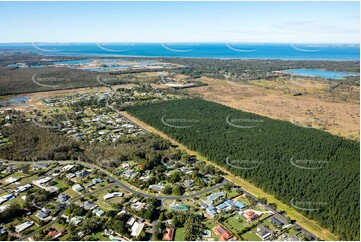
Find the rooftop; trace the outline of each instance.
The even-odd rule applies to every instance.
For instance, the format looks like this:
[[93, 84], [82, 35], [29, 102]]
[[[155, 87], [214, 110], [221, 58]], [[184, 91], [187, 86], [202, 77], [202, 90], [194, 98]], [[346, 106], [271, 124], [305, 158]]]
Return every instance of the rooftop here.
[[132, 231], [131, 235], [135, 237], [139, 236], [139, 235], [141, 232], [145, 224], [143, 223], [135, 222], [132, 227], [131, 229]]

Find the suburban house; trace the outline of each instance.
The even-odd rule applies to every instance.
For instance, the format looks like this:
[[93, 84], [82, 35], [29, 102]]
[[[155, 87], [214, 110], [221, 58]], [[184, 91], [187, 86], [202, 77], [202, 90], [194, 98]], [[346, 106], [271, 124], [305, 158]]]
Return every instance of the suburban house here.
[[32, 185], [30, 184], [25, 184], [27, 185], [20, 186], [14, 189], [14, 190], [16, 193], [20, 193], [25, 191], [32, 187]]
[[245, 211], [242, 214], [242, 216], [247, 220], [245, 221], [249, 222], [253, 221], [259, 217], [253, 210], [249, 209]]
[[18, 233], [19, 233], [32, 226], [33, 226], [34, 222], [32, 221], [27, 221], [15, 227], [15, 231]]
[[146, 206], [146, 203], [142, 203], [142, 202], [137, 201], [133, 203], [132, 202], [131, 207], [137, 211], [139, 211]]
[[75, 165], [72, 165], [68, 164], [70, 165], [65, 165], [65, 166], [61, 168], [61, 172], [68, 171], [72, 170], [71, 169], [75, 167]]
[[104, 181], [100, 178], [96, 178], [92, 180], [92, 184], [93, 183], [95, 184], [100, 183]]
[[33, 181], [33, 184], [39, 187], [43, 188], [43, 185], [47, 183], [53, 179], [50, 177], [46, 177], [44, 178]]
[[271, 235], [271, 230], [266, 226], [262, 224], [261, 224], [257, 226], [257, 232], [256, 234], [263, 240], [267, 240]]
[[53, 179], [50, 177], [44, 177], [46, 178], [42, 178], [34, 181], [32, 183], [40, 188], [41, 188], [47, 191], [52, 193], [57, 191], [58, 189], [59, 191], [59, 188], [55, 186], [48, 186], [48, 184], [47, 183]]
[[217, 192], [219, 193], [214, 193], [208, 196], [207, 195], [206, 201], [207, 199], [208, 204], [213, 204], [213, 202], [221, 197], [226, 195], [226, 193], [224, 192]]
[[53, 231], [49, 231], [48, 233], [48, 237], [49, 236], [54, 240], [60, 237], [64, 231], [60, 231], [54, 230]]
[[77, 177], [85, 178], [86, 177], [91, 174], [90, 172], [86, 170], [81, 170], [83, 171], [78, 171], [75, 173]]
[[213, 229], [214, 233], [218, 236], [220, 241], [226, 241], [230, 240], [234, 238], [230, 231], [222, 225], [218, 225], [220, 226], [215, 226]]
[[50, 215], [50, 211], [44, 208], [40, 210], [36, 215], [36, 217], [43, 221], [46, 220], [50, 219], [51, 218]]
[[85, 186], [88, 188], [90, 188], [96, 185], [94, 183], [90, 183]]
[[234, 208], [241, 209], [246, 207], [243, 203], [238, 201], [236, 202], [235, 202], [232, 200], [228, 200], [224, 202], [217, 206], [217, 210], [219, 211], [224, 210], [231, 210], [229, 209]]
[[208, 205], [202, 202], [200, 204], [201, 208], [206, 209], [207, 209]]
[[75, 176], [75, 174], [73, 173], [69, 173], [65, 175], [67, 176], [66, 177], [69, 179], [76, 177]]
[[103, 210], [97, 209], [95, 210], [93, 210], [93, 214], [94, 214], [98, 217], [102, 217], [105, 213]]
[[135, 177], [138, 173], [139, 172], [135, 172], [131, 169], [128, 169], [124, 171], [123, 174], [126, 178], [130, 179]]
[[81, 185], [77, 184], [76, 184], [72, 186], [72, 190], [77, 191], [75, 192], [80, 192], [84, 190], [84, 189]]
[[184, 182], [184, 186], [187, 187], [191, 187], [193, 185], [194, 181], [195, 180], [190, 179], [189, 180], [185, 180]]
[[35, 163], [33, 166], [32, 170], [39, 170], [47, 168], [47, 167], [50, 165], [45, 163], [43, 164], [39, 163]]
[[164, 186], [161, 184], [153, 184], [155, 185], [150, 185], [149, 188], [156, 191], [161, 192], [163, 190]]
[[139, 235], [141, 232], [145, 224], [143, 223], [135, 222], [132, 227], [131, 230], [132, 231], [131, 234], [134, 238], [135, 237], [139, 236]]
[[282, 222], [274, 216], [270, 219], [270, 222], [274, 224], [278, 227], [280, 227], [284, 225], [284, 223]]
[[20, 179], [18, 178], [16, 178], [10, 177], [6, 179], [5, 182], [9, 184], [16, 182]]
[[175, 228], [166, 228], [166, 231], [164, 235], [163, 236], [163, 241], [173, 241], [174, 239], [175, 232]]
[[97, 208], [97, 205], [91, 202], [87, 201], [86, 200], [83, 204], [83, 208], [86, 210], [93, 210], [96, 206]]
[[62, 194], [59, 194], [56, 200], [58, 203], [64, 203], [70, 198], [69, 195], [61, 193]]
[[1, 197], [0, 198], [0, 204], [4, 203], [4, 202], [12, 200], [12, 199], [16, 197], [12, 194], [7, 194], [9, 195], [5, 195]]
[[7, 205], [1, 205], [0, 208], [0, 213], [4, 212], [5, 210], [9, 208], [10, 205], [6, 204]]
[[207, 206], [206, 212], [213, 218], [217, 213], [217, 211], [215, 207], [213, 206], [209, 206], [208, 208]]
[[130, 227], [132, 227], [136, 220], [134, 217], [131, 217], [127, 222], [126, 224]]
[[110, 199], [116, 197], [122, 197], [123, 195], [123, 193], [121, 192], [112, 192], [114, 193], [109, 193], [103, 196], [104, 200]]
[[69, 222], [69, 224], [73, 224], [77, 226], [78, 225], [84, 220], [84, 217], [78, 216], [74, 216], [76, 217], [71, 218]]

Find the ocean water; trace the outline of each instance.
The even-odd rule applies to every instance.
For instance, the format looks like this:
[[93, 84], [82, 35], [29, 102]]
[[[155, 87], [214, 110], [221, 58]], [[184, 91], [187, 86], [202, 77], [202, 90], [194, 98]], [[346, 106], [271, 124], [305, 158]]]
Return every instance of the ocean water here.
[[309, 69], [303, 68], [301, 69], [291, 69], [283, 71], [284, 72], [294, 75], [306, 76], [317, 77], [325, 78], [330, 79], [338, 80], [342, 80], [345, 78], [343, 77], [352, 76], [357, 76], [357, 74], [356, 73], [340, 72], [333, 71], [320, 69]]
[[332, 44], [328, 45], [322, 44], [259, 44], [215, 43], [82, 43], [66, 44], [26, 43], [24, 44], [0, 44], [0, 54], [9, 51], [28, 51], [44, 55], [52, 56], [56, 55], [69, 56], [123, 56], [146, 57], [177, 57], [200, 58], [224, 58], [247, 59], [274, 59], [297, 60], [360, 60], [360, 51], [359, 44]]

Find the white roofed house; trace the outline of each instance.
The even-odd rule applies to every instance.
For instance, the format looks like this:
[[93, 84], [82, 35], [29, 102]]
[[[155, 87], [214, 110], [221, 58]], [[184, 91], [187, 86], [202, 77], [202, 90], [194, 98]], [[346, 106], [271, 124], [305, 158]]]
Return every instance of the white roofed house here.
[[77, 191], [75, 192], [80, 192], [84, 190], [84, 189], [80, 184], [76, 184], [72, 186], [72, 190]]
[[93, 210], [96, 206], [97, 208], [97, 205], [89, 201], [85, 201], [83, 204], [84, 209], [89, 210]]
[[149, 186], [150, 189], [160, 192], [164, 189], [164, 185], [160, 183], [156, 184], [154, 184]]
[[16, 182], [20, 179], [18, 178], [16, 178], [10, 177], [6, 179], [5, 182], [9, 184]]
[[112, 192], [114, 193], [109, 193], [103, 196], [104, 200], [105, 200], [116, 197], [122, 197], [123, 195], [123, 193], [121, 192]]
[[5, 205], [1, 205], [0, 208], [0, 213], [4, 212], [4, 211], [10, 207], [10, 205], [6, 204]]
[[131, 217], [127, 222], [126, 224], [131, 227], [131, 225], [132, 227], [135, 222], [135, 218], [133, 217]]
[[34, 222], [32, 221], [27, 221], [21, 224], [16, 226], [15, 229], [16, 232], [19, 233], [23, 231], [32, 226], [33, 226]]
[[14, 190], [16, 193], [20, 193], [25, 191], [31, 188], [33, 186], [30, 184], [25, 184], [27, 185], [20, 186], [14, 189]]
[[126, 128], [128, 129], [131, 128], [134, 128], [134, 125], [130, 124], [124, 124], [120, 126]]
[[131, 234], [134, 238], [135, 237], [139, 236], [145, 224], [143, 223], [135, 222], [132, 227], [131, 230], [132, 230]]
[[214, 193], [208, 196], [207, 195], [206, 201], [207, 199], [208, 204], [213, 204], [213, 202], [221, 197], [225, 196], [227, 194], [224, 192], [217, 192], [219, 193]]
[[99, 211], [96, 211], [95, 215], [96, 213], [96, 216], [101, 217], [106, 213], [102, 210], [97, 210]]
[[33, 181], [33, 184], [37, 186], [41, 187], [48, 182], [52, 180], [52, 178], [50, 177], [47, 177], [43, 178]]
[[48, 183], [53, 179], [50, 177], [44, 177], [46, 178], [42, 178], [34, 181], [32, 183], [40, 188], [41, 188], [47, 191], [52, 193], [57, 191], [58, 189], [59, 191], [59, 188], [55, 186], [48, 186]]
[[61, 168], [61, 172], [68, 171], [72, 169], [72, 168], [76, 166], [74, 165], [72, 165], [68, 164], [70, 165], [65, 165], [65, 166]]
[[43, 163], [45, 164], [39, 163], [35, 163], [33, 166], [32, 170], [39, 170], [47, 168], [49, 165], [50, 164]]
[[70, 197], [69, 195], [61, 193], [61, 194], [58, 195], [56, 199], [57, 202], [63, 204], [61, 203], [66, 203], [67, 201]]
[[184, 182], [184, 186], [187, 187], [191, 187], [193, 185], [194, 181], [195, 180], [190, 179], [189, 180], [185, 180]]
[[75, 177], [75, 173], [70, 173], [66, 174], [66, 177], [70, 179]]
[[15, 198], [16, 197], [12, 194], [6, 194], [8, 195], [4, 195], [0, 197], [0, 204], [5, 203], [3, 202], [9, 201]]
[[142, 202], [137, 201], [133, 203], [132, 202], [131, 206], [134, 210], [139, 211], [145, 207], [146, 205], [146, 203], [142, 203]]

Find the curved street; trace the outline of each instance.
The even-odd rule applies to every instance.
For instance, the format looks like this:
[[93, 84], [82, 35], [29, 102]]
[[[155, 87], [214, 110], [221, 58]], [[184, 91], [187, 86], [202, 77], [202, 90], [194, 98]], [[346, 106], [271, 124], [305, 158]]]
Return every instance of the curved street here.
[[[82, 165], [85, 167], [91, 168], [99, 170], [107, 176], [109, 180], [114, 182], [114, 184], [119, 186], [125, 190], [134, 194], [140, 196], [147, 198], [155, 198], [161, 200], [166, 200], [185, 199], [197, 197], [217, 189], [225, 185], [225, 184], [229, 182], [225, 179], [223, 182], [203, 190], [188, 194], [177, 196], [165, 195], [149, 193], [141, 190], [121, 180], [116, 177], [110, 172], [103, 168], [97, 165], [85, 162], [79, 161], [35, 161], [39, 164], [44, 163], [48, 164], [53, 163], [64, 164], [68, 164], [77, 163]], [[5, 162], [9, 164], [32, 164], [32, 162], [20, 161], [10, 161], [6, 160]]]
[[[61, 165], [77, 163], [89, 168], [97, 169], [104, 173], [112, 183], [106, 186], [85, 194], [84, 195], [80, 195], [72, 199], [67, 205], [68, 206], [72, 204], [81, 199], [85, 195], [91, 195], [105, 190], [111, 187], [116, 185], [129, 192], [135, 195], [140, 196], [146, 198], [155, 198], [163, 201], [166, 200], [185, 199], [197, 197], [222, 187], [228, 182], [226, 179], [221, 183], [213, 186], [206, 189], [189, 194], [179, 196], [161, 195], [144, 192], [121, 180], [116, 177], [110, 172], [103, 168], [97, 165], [85, 162], [79, 161], [35, 161], [39, 164], [43, 163], [49, 164], [56, 163]], [[51, 221], [49, 223], [18, 239], [20, 241], [24, 241], [31, 237], [35, 235], [40, 231], [47, 229], [54, 225], [60, 217], [64, 214], [66, 207], [61, 209], [56, 217]], [[5, 160], [4, 163], [16, 165], [28, 164], [32, 164], [35, 162], [19, 161], [13, 161]]]

